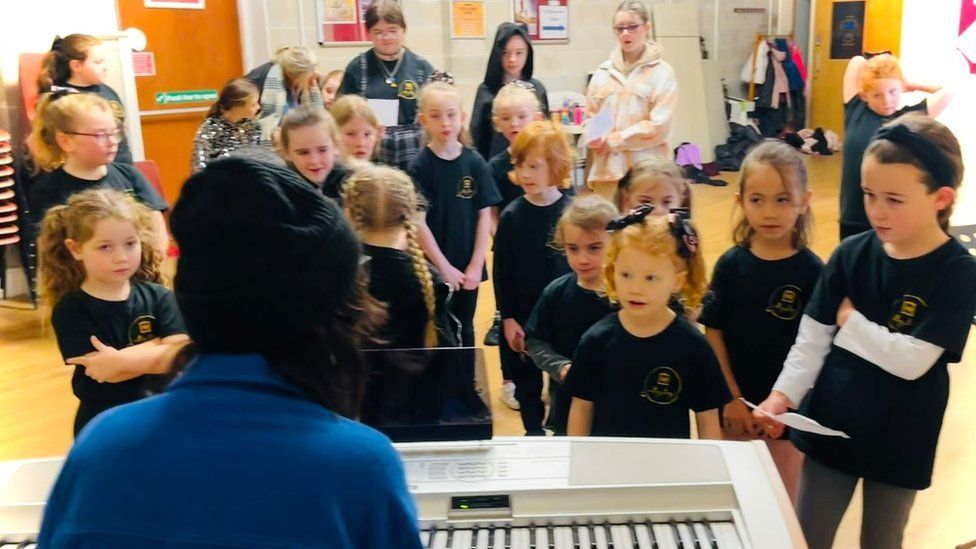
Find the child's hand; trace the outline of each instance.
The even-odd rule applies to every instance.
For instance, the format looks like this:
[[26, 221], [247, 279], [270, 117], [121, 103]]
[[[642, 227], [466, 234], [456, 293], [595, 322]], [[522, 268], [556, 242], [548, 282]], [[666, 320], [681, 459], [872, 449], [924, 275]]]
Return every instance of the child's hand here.
[[759, 409], [753, 411], [753, 417], [758, 424], [762, 427], [764, 435], [773, 438], [779, 438], [782, 434], [785, 428], [783, 424], [776, 421], [761, 412], [760, 409], [771, 415], [778, 415], [787, 412], [792, 404], [789, 399], [783, 392], [773, 390], [770, 394], [758, 407]]
[[841, 302], [841, 303], [838, 309], [837, 316], [837, 326], [842, 328], [851, 313], [855, 310], [851, 300], [847, 297]]
[[70, 357], [66, 362], [70, 364], [84, 366], [86, 375], [100, 383], [113, 383], [127, 380], [139, 375], [127, 371], [125, 367], [127, 363], [122, 352], [112, 347], [104, 344], [94, 335], [89, 339], [96, 350], [81, 357]]
[[525, 354], [525, 334], [521, 325], [514, 319], [510, 318], [506, 318], [503, 322], [504, 335], [511, 349], [520, 354]]
[[762, 429], [756, 422], [747, 406], [740, 399], [736, 398], [724, 406], [722, 415], [723, 419], [724, 427], [734, 435], [759, 435]]
[[482, 267], [479, 265], [469, 265], [464, 273], [463, 289], [468, 290], [476, 290], [479, 286], [481, 282]]
[[587, 142], [587, 147], [593, 151], [598, 154], [605, 154], [610, 150], [607, 146], [607, 138], [598, 138], [591, 140], [588, 144]]
[[558, 375], [560, 382], [564, 382], [572, 365], [571, 363], [565, 363], [560, 369]]
[[450, 264], [447, 264], [441, 268], [439, 270], [444, 281], [451, 287], [452, 291], [458, 291], [465, 280], [465, 274]]

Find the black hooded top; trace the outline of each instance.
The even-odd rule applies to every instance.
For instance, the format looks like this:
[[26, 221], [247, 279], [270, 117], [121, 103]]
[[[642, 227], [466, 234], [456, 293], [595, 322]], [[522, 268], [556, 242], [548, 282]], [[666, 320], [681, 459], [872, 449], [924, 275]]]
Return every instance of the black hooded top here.
[[492, 121], [492, 102], [496, 94], [504, 84], [504, 69], [502, 63], [503, 52], [508, 40], [517, 34], [523, 38], [528, 45], [527, 60], [522, 72], [522, 80], [530, 82], [534, 87], [545, 117], [549, 114], [546, 89], [540, 81], [532, 77], [533, 71], [533, 49], [530, 37], [524, 24], [517, 25], [511, 22], [503, 22], [498, 28], [487, 66], [484, 80], [478, 88], [471, 116], [470, 130], [474, 146], [486, 161], [503, 150], [508, 146], [508, 141], [494, 129]]

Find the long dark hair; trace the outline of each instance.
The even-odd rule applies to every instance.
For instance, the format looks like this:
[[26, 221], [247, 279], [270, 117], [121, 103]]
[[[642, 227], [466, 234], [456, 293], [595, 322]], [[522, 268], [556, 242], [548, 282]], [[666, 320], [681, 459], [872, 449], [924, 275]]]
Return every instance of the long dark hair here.
[[93, 36], [84, 34], [72, 34], [63, 38], [56, 37], [49, 52], [42, 58], [42, 69], [38, 78], [38, 88], [40, 93], [50, 91], [52, 85], [65, 83], [71, 76], [70, 62], [74, 60], [83, 61], [87, 59], [91, 47], [103, 43], [99, 39]]

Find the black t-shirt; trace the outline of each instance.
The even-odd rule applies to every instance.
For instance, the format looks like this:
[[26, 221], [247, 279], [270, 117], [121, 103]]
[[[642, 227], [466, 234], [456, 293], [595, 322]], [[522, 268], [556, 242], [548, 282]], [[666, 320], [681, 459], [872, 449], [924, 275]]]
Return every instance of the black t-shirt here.
[[570, 199], [563, 194], [558, 200], [547, 206], [537, 206], [528, 201], [524, 196], [511, 203], [501, 214], [494, 240], [493, 275], [497, 307], [502, 318], [512, 318], [522, 324], [528, 319], [539, 297], [550, 282], [570, 271], [565, 255], [551, 246], [555, 227]]
[[916, 111], [927, 112], [927, 101], [924, 100], [918, 104], [904, 107], [889, 117], [883, 117], [872, 111], [860, 97], [856, 95], [845, 104], [845, 135], [842, 150], [842, 169], [840, 213], [841, 224], [867, 230], [871, 228], [865, 212], [861, 187], [861, 166], [864, 154], [875, 133], [887, 122], [903, 114]]
[[570, 272], [554, 280], [546, 286], [536, 303], [524, 327], [527, 338], [539, 339], [549, 344], [555, 352], [571, 360], [584, 333], [599, 321], [616, 310], [607, 297], [602, 297], [595, 292], [581, 287], [575, 272]]
[[[185, 327], [172, 292], [158, 284], [133, 281], [128, 299], [124, 301], [107, 301], [92, 296], [79, 289], [63, 297], [53, 308], [51, 321], [63, 359], [81, 356], [95, 350], [90, 341], [92, 335], [97, 336], [104, 344], [119, 349], [151, 340], [186, 333]], [[72, 382], [73, 392], [81, 402], [81, 406], [100, 411], [148, 396], [151, 388], [161, 376], [145, 375], [118, 383], [100, 383], [87, 376], [83, 366], [75, 366]]]
[[327, 175], [321, 186], [305, 177], [291, 162], [287, 163], [288, 167], [304, 181], [310, 185], [320, 190], [324, 196], [332, 199], [341, 205], [342, 204], [341, 193], [346, 180], [352, 175], [353, 169], [337, 161], [333, 168]]
[[81, 179], [66, 172], [63, 167], [40, 175], [31, 185], [28, 194], [28, 200], [31, 224], [38, 229], [46, 211], [53, 206], [66, 204], [71, 195], [86, 190], [97, 188], [109, 188], [118, 190], [133, 197], [153, 210], [162, 211], [167, 210], [167, 204], [144, 176], [133, 165], [113, 163], [108, 165], [106, 175], [98, 180]]
[[[439, 157], [428, 147], [424, 147], [409, 165], [408, 172], [417, 187], [428, 202], [426, 221], [438, 245], [451, 265], [464, 272], [471, 259], [474, 249], [479, 210], [498, 204], [501, 198], [485, 161], [472, 149], [465, 147], [459, 157], [453, 160], [445, 160]], [[487, 270], [483, 270], [482, 280], [487, 280]]]
[[[421, 88], [427, 81], [433, 70], [432, 65], [425, 59], [409, 50], [405, 50], [402, 62], [393, 77], [394, 84], [386, 83], [387, 75], [380, 67], [381, 62], [391, 73], [398, 62], [379, 60], [373, 48], [351, 59], [345, 70], [339, 93], [360, 95], [368, 99], [380, 99], [399, 100], [398, 125], [415, 124], [417, 115], [417, 100]], [[364, 90], [362, 84], [363, 76], [362, 63], [364, 59], [366, 63], [366, 85]]]
[[[428, 313], [421, 284], [415, 271], [412, 256], [405, 251], [384, 247], [379, 247], [363, 244], [363, 253], [370, 258], [367, 267], [369, 274], [369, 291], [372, 296], [387, 304], [388, 318], [382, 329], [380, 334], [384, 347], [403, 349], [425, 347], [425, 338]], [[443, 282], [438, 272], [432, 265], [428, 264], [433, 279], [437, 317], [435, 323], [441, 330], [448, 326], [444, 304], [448, 288]]]
[[702, 325], [722, 331], [732, 371], [744, 397], [749, 401], [759, 403], [767, 397], [781, 370], [786, 357], [795, 340], [803, 310], [823, 270], [822, 260], [806, 248], [785, 259], [771, 261], [758, 258], [748, 248], [737, 246], [726, 251], [715, 265], [709, 290], [703, 302], [703, 309], [698, 320]]
[[509, 174], [514, 168], [511, 157], [510, 150], [506, 148], [491, 158], [488, 164], [494, 180], [501, 196], [501, 201], [498, 205], [499, 210], [502, 211], [511, 203], [516, 199], [524, 195], [524, 190], [518, 185], [511, 181]]
[[[125, 110], [123, 102], [114, 89], [104, 84], [98, 84], [91, 86], [75, 86], [66, 83], [57, 85], [64, 87], [69, 87], [83, 93], [92, 93], [101, 97], [107, 101], [120, 128], [125, 128]], [[126, 164], [133, 164], [133, 159], [127, 143], [127, 139], [123, 133], [123, 139], [118, 145], [118, 149], [115, 162]]]
[[851, 439], [813, 435], [795, 431], [791, 437], [798, 448], [819, 462], [853, 475], [911, 489], [925, 489], [930, 483], [935, 451], [948, 397], [949, 383], [947, 363], [960, 361], [976, 308], [976, 262], [959, 243], [952, 239], [927, 255], [902, 261], [888, 257], [873, 230], [844, 240], [833, 254], [804, 313], [823, 324], [835, 325], [838, 306], [848, 296], [856, 310], [871, 322], [941, 347], [945, 351], [929, 371], [916, 380], [904, 380], [844, 349], [832, 346], [814, 386], [801, 406], [801, 412], [824, 425], [846, 432]]
[[594, 414], [591, 435], [596, 436], [622, 436], [680, 438], [690, 438], [689, 410], [700, 412], [720, 408], [732, 399], [714, 353], [702, 334], [679, 316], [662, 333], [642, 339], [631, 334], [620, 324], [619, 313], [607, 316], [585, 333], [577, 348], [566, 381], [567, 388], [574, 397], [594, 402]]

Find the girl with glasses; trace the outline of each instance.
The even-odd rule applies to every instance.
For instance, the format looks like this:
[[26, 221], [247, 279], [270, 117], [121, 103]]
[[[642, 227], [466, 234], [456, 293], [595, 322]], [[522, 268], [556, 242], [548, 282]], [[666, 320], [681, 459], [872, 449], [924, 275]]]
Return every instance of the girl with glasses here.
[[165, 254], [170, 242], [162, 214], [167, 208], [166, 203], [141, 173], [132, 165], [115, 162], [123, 134], [108, 102], [97, 95], [62, 90], [42, 96], [39, 102], [30, 137], [29, 144], [38, 173], [28, 192], [29, 219], [33, 228], [37, 228], [46, 211], [54, 206], [65, 204], [73, 194], [89, 189], [103, 187], [116, 189], [134, 197], [154, 211], [151, 215], [155, 229], [153, 243], [160, 252]]
[[670, 150], [667, 140], [677, 102], [677, 84], [673, 68], [663, 59], [661, 46], [649, 40], [650, 29], [648, 9], [641, 1], [627, 0], [619, 5], [614, 15], [613, 27], [618, 43], [607, 60], [600, 65], [594, 73], [587, 90], [587, 116], [591, 118], [607, 108], [611, 111], [613, 128], [610, 134], [587, 143], [591, 153], [588, 187], [609, 199], [612, 198], [619, 180], [635, 162], [646, 158], [657, 157], [670, 158]]

